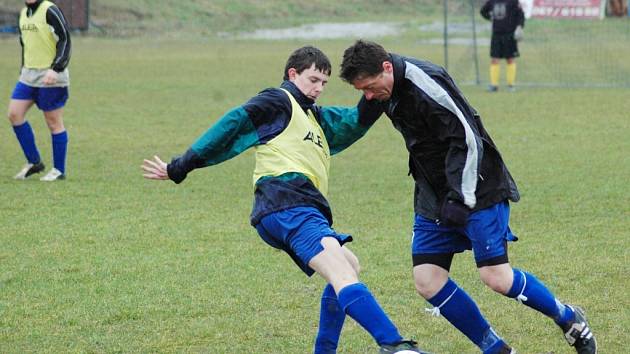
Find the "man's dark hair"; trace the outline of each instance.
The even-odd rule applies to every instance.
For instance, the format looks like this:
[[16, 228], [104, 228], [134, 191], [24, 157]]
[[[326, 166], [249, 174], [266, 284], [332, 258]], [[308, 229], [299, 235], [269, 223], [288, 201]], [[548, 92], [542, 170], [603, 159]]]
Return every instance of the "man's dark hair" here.
[[309, 68], [314, 64], [316, 69], [327, 75], [331, 75], [331, 64], [327, 56], [320, 50], [312, 46], [305, 46], [294, 51], [290, 56], [287, 61], [284, 72], [284, 80], [288, 80], [288, 70], [291, 68], [295, 68], [298, 74]]
[[383, 71], [383, 62], [391, 60], [389, 53], [380, 45], [374, 42], [361, 40], [357, 40], [353, 45], [344, 51], [343, 60], [341, 65], [340, 74], [341, 79], [352, 84], [355, 80], [373, 76], [379, 74]]

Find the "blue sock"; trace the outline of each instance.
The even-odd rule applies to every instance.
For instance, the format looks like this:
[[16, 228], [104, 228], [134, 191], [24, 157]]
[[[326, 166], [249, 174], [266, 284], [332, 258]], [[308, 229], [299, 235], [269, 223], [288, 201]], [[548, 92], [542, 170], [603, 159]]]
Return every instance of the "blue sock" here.
[[506, 296], [517, 299], [527, 306], [532, 308], [546, 315], [554, 320], [558, 325], [562, 325], [573, 319], [573, 312], [567, 307], [555, 298], [549, 289], [532, 274], [517, 269], [513, 269], [514, 276], [513, 283], [511, 288]]
[[13, 126], [13, 129], [21, 147], [26, 158], [29, 163], [36, 164], [42, 161], [41, 159], [35, 143], [35, 139], [33, 131], [27, 120], [21, 125], [17, 126]]
[[402, 339], [397, 328], [385, 313], [381, 307], [365, 285], [361, 283], [356, 283], [342, 288], [338, 295], [339, 304], [346, 314], [353, 318], [357, 322], [365, 329], [366, 329], [379, 345], [389, 345], [399, 343]]
[[66, 131], [56, 134], [52, 134], [53, 158], [54, 163], [54, 167], [64, 174], [65, 174], [65, 163], [67, 150], [68, 140], [68, 135]]
[[332, 354], [336, 353], [337, 346], [345, 318], [346, 315], [342, 308], [341, 308], [333, 287], [329, 283], [324, 289], [321, 300], [321, 307], [318, 333], [315, 343], [314, 354]]
[[465, 291], [458, 287], [456, 283], [449, 278], [447, 282], [444, 286], [438, 293], [428, 300], [434, 307], [439, 309], [439, 314], [443, 315], [447, 320], [481, 349], [485, 353], [493, 348], [502, 342], [500, 337], [494, 332], [485, 318], [484, 318], [476, 304]]

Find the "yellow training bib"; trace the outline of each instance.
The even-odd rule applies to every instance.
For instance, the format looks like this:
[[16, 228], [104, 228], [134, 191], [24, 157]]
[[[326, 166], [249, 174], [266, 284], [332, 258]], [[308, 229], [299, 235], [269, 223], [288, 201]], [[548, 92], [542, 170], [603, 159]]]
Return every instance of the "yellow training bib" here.
[[289, 124], [282, 133], [263, 145], [256, 146], [256, 165], [253, 178], [254, 184], [263, 176], [278, 176], [286, 173], [297, 172], [305, 175], [323, 195], [327, 196], [330, 158], [330, 153], [328, 144], [322, 129], [310, 110], [306, 114], [295, 99], [288, 91], [283, 89], [289, 97], [292, 107], [292, 114]]

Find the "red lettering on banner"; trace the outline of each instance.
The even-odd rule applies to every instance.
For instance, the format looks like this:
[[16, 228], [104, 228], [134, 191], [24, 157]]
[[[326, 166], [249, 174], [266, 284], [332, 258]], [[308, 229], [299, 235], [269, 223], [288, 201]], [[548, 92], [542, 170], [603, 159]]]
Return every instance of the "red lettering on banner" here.
[[597, 19], [602, 17], [602, 0], [534, 0], [532, 10], [532, 17], [542, 18], [546, 17], [563, 18]]

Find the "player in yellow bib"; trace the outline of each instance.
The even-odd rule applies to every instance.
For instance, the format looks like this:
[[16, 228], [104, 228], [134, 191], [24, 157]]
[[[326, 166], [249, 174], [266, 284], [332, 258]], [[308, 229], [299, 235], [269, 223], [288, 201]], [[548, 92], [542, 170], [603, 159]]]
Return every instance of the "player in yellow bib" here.
[[22, 9], [19, 19], [20, 42], [22, 46], [22, 67], [20, 76], [12, 94], [8, 111], [8, 116], [27, 161], [26, 165], [13, 178], [22, 180], [45, 169], [37, 148], [32, 128], [25, 118], [27, 111], [35, 104], [44, 112], [44, 116], [52, 137], [53, 167], [41, 180], [46, 181], [64, 180], [68, 137], [63, 121], [63, 108], [68, 98], [69, 74], [67, 68], [71, 52], [71, 43], [67, 23], [60, 9], [50, 1], [34, 0], [26, 0], [26, 7]]
[[256, 165], [254, 173], [254, 189], [255, 199], [250, 221], [263, 240], [272, 247], [285, 251], [308, 276], [318, 272], [328, 283], [321, 298], [320, 325], [314, 348], [314, 353], [335, 353], [344, 320], [347, 314], [369, 332], [380, 347], [382, 353], [394, 353], [405, 349], [420, 353], [413, 341], [403, 339], [396, 328], [368, 289], [358, 278], [359, 268], [358, 258], [344, 245], [352, 240], [350, 236], [336, 232], [331, 226], [333, 222], [331, 210], [326, 199], [330, 156], [340, 152], [362, 136], [378, 117], [370, 115], [369, 110], [360, 106], [351, 108], [316, 106], [315, 101], [323, 91], [331, 72], [331, 65], [326, 55], [316, 48], [308, 46], [299, 49], [292, 53], [287, 62], [281, 87], [264, 90], [244, 104], [229, 111], [207, 131], [181, 156], [167, 164], [156, 156], [151, 160], [145, 160], [142, 166], [145, 178], [181, 183], [192, 170], [217, 164], [235, 156], [252, 146], [256, 152]]

